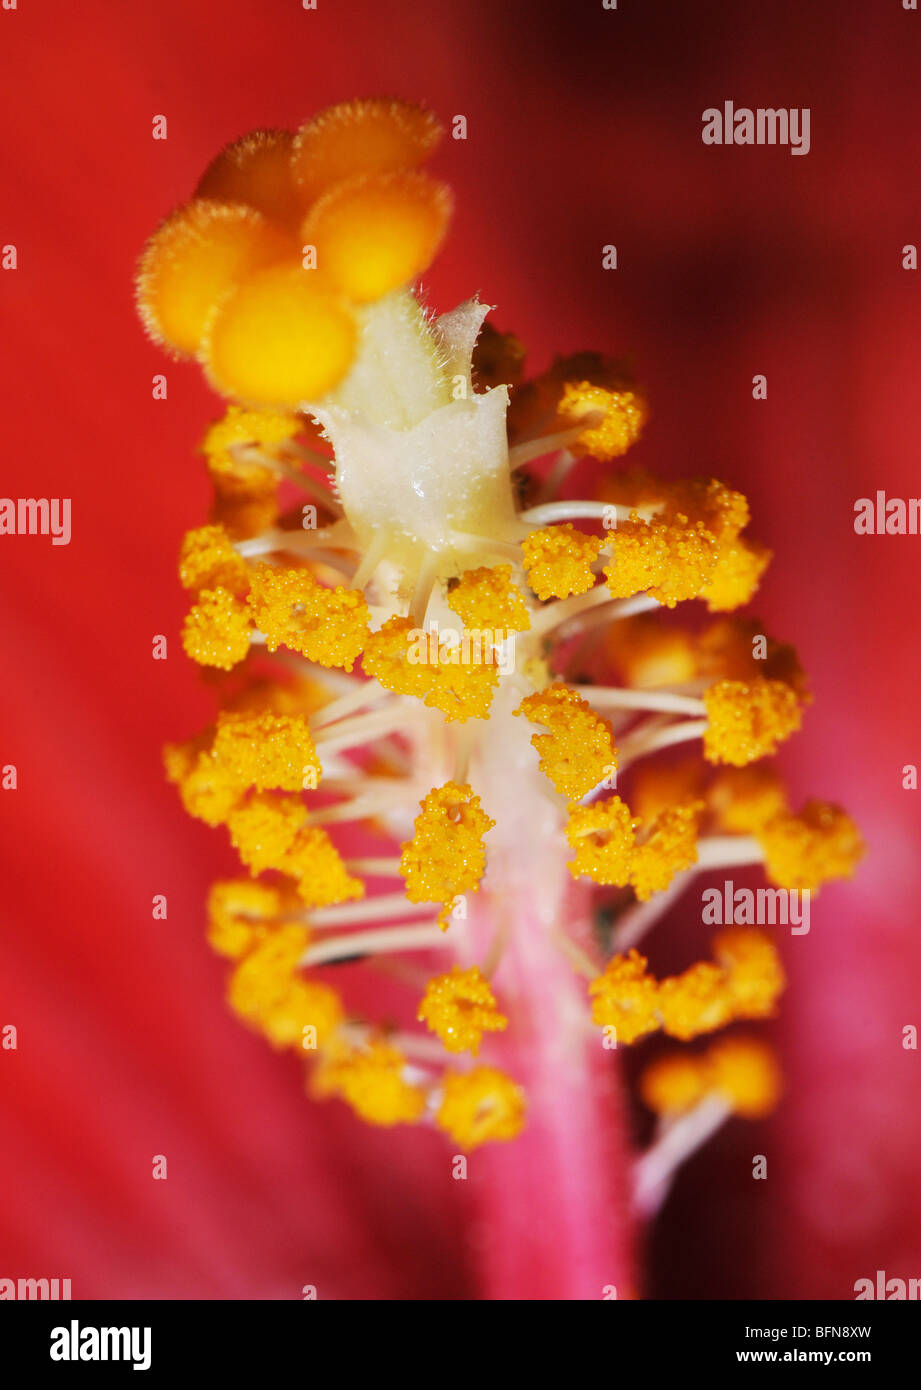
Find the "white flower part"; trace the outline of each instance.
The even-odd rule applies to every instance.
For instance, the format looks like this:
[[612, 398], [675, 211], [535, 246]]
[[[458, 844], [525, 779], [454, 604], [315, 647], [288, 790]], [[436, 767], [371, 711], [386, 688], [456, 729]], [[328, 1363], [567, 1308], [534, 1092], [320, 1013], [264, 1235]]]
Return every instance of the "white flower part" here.
[[[335, 452], [337, 489], [346, 518], [362, 548], [374, 545], [411, 580], [425, 567], [442, 578], [474, 564], [496, 562], [485, 546], [479, 554], [471, 538], [508, 543], [517, 537], [516, 509], [509, 467], [506, 425], [509, 392], [504, 385], [478, 395], [470, 389], [471, 353], [488, 308], [473, 301], [421, 329], [428, 340], [426, 352], [414, 346], [405, 367], [418, 374], [422, 361], [430, 361], [437, 378], [426, 393], [417, 381], [405, 398], [445, 401], [402, 428], [383, 422], [379, 398], [363, 410], [350, 389], [348, 406], [343, 400], [308, 407], [331, 439]], [[399, 349], [395, 347], [388, 363], [390, 379], [399, 385]], [[450, 399], [450, 381], [459, 376], [467, 384], [458, 399]], [[380, 352], [380, 324], [375, 333], [375, 352]], [[389, 407], [391, 417], [400, 414], [396, 405]], [[401, 339], [406, 317], [400, 313]]]
[[443, 371], [452, 384], [458, 379], [463, 379], [468, 394], [472, 394], [472, 356], [477, 339], [487, 316], [494, 306], [482, 304], [475, 297], [437, 318], [432, 325], [433, 335], [442, 348], [444, 356]]

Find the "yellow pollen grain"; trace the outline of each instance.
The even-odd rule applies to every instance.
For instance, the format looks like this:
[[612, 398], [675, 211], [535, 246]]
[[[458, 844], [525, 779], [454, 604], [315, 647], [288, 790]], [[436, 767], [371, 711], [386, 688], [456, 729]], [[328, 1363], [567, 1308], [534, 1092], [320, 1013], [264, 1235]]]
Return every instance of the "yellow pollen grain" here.
[[754, 834], [770, 821], [789, 811], [786, 789], [776, 768], [766, 761], [740, 767], [723, 767], [718, 770], [708, 788], [708, 800], [720, 829], [737, 834]]
[[231, 842], [238, 851], [241, 861], [255, 875], [270, 869], [284, 870], [287, 855], [308, 814], [299, 797], [266, 792], [253, 794], [232, 812], [227, 821]]
[[719, 544], [715, 565], [710, 579], [700, 592], [700, 597], [705, 600], [710, 613], [730, 611], [746, 604], [754, 597], [762, 577], [770, 562], [772, 554], [766, 547], [747, 541], [744, 537], [734, 537]]
[[490, 568], [482, 567], [465, 572], [449, 591], [448, 600], [451, 607], [462, 619], [466, 627], [496, 631], [527, 631], [530, 627], [530, 618], [523, 593], [512, 581], [513, 569], [511, 565], [503, 565]]
[[456, 964], [450, 972], [433, 977], [429, 982], [418, 1010], [418, 1020], [425, 1023], [439, 1038], [448, 1052], [478, 1052], [484, 1032], [503, 1031], [509, 1022], [499, 1010], [490, 985], [477, 966], [464, 970]]
[[180, 553], [179, 578], [184, 588], [192, 591], [221, 588], [239, 597], [245, 597], [249, 584], [249, 569], [245, 561], [234, 548], [224, 527], [219, 525], [208, 525], [188, 532], [184, 537]]
[[421, 814], [415, 818], [413, 838], [402, 846], [400, 870], [406, 884], [406, 895], [410, 902], [442, 902], [439, 922], [445, 930], [452, 906], [458, 895], [477, 890], [487, 862], [482, 836], [496, 824], [481, 808], [480, 799], [468, 785], [450, 781], [428, 793], [421, 803]]
[[681, 974], [661, 981], [659, 989], [658, 1006], [664, 1032], [683, 1041], [714, 1031], [729, 1022], [734, 1015], [726, 973], [718, 966], [710, 962], [698, 962]]
[[786, 985], [786, 979], [777, 949], [767, 932], [755, 928], [740, 926], [729, 926], [716, 935], [713, 942], [713, 954], [726, 973], [728, 990], [734, 1016], [750, 1019], [767, 1018], [774, 1016], [777, 1002]]
[[338, 586], [332, 589], [322, 586], [307, 569], [278, 569], [263, 563], [253, 571], [248, 603], [253, 622], [266, 635], [268, 651], [274, 652], [282, 645], [325, 667], [341, 667], [349, 671], [360, 654], [369, 630], [370, 613], [362, 592]]
[[756, 833], [764, 851], [766, 873], [771, 882], [785, 889], [816, 892], [828, 881], [852, 876], [865, 851], [865, 846], [856, 824], [841, 807], [815, 799], [807, 802], [800, 813], [779, 815], [759, 828]]
[[578, 530], [569, 522], [532, 531], [522, 543], [523, 561], [529, 586], [540, 599], [561, 598], [586, 592], [593, 587], [596, 578], [591, 566], [597, 559], [603, 544], [601, 539]]
[[711, 762], [741, 766], [774, 753], [778, 746], [798, 730], [801, 724], [801, 709], [797, 693], [786, 682], [761, 678], [748, 681], [725, 680], [709, 687], [703, 697], [708, 723], [703, 739], [704, 757]]
[[509, 1076], [495, 1067], [480, 1065], [465, 1073], [447, 1070], [442, 1079], [442, 1099], [435, 1118], [435, 1124], [466, 1152], [471, 1152], [485, 1143], [509, 1141], [517, 1137], [525, 1124], [525, 1097], [522, 1088]]
[[658, 1057], [643, 1070], [639, 1083], [639, 1093], [645, 1105], [658, 1115], [672, 1115], [682, 1113], [694, 1107], [707, 1093], [707, 1073], [704, 1059], [684, 1051], [676, 1051]]
[[426, 1098], [423, 1089], [405, 1080], [406, 1059], [399, 1049], [382, 1040], [372, 1040], [367, 1046], [339, 1049], [324, 1063], [321, 1083], [324, 1093], [340, 1096], [366, 1123], [383, 1127], [415, 1123], [421, 1118], [425, 1109]]
[[[293, 1048], [311, 1052], [330, 1047], [335, 1044], [337, 1032], [344, 1018], [344, 1007], [338, 992], [324, 983], [295, 978], [278, 1001], [264, 1010], [259, 1019], [260, 1030], [275, 1049]], [[304, 1030], [314, 1030], [312, 1037]]]
[[289, 896], [272, 886], [242, 878], [214, 882], [209, 893], [207, 907], [208, 928], [207, 940], [216, 953], [229, 959], [238, 960], [262, 940], [292, 906]]
[[250, 1023], [256, 1023], [283, 1000], [294, 979], [299, 961], [306, 947], [309, 935], [305, 928], [291, 924], [279, 928], [271, 933], [240, 961], [231, 975], [228, 984], [228, 1002], [235, 1013]]
[[641, 592], [647, 592], [666, 607], [697, 597], [712, 578], [717, 558], [717, 542], [714, 536], [701, 522], [689, 520], [685, 514], [677, 513], [670, 519], [656, 518], [645, 520], [632, 512], [630, 518], [619, 526], [614, 541], [614, 559], [603, 570], [612, 596], [625, 599]]
[[266, 712], [225, 710], [219, 713], [212, 754], [229, 778], [246, 787], [254, 787], [257, 791], [276, 790], [295, 792], [318, 786], [322, 770], [306, 717], [295, 715], [278, 715]]
[[596, 712], [578, 693], [560, 682], [526, 697], [515, 712], [546, 729], [546, 733], [532, 735], [531, 742], [538, 754], [540, 769], [562, 796], [574, 801], [583, 796], [616, 770], [618, 756], [610, 723]]
[[677, 874], [691, 867], [697, 860], [697, 826], [705, 803], [698, 801], [688, 804], [668, 807], [662, 810], [639, 833], [631, 858], [629, 880], [639, 901], [646, 901], [669, 885]]
[[625, 886], [629, 884], [637, 823], [628, 806], [615, 794], [588, 807], [572, 806], [565, 830], [567, 841], [575, 851], [575, 858], [567, 865], [573, 877], [586, 876], [600, 884], [611, 886]]
[[363, 898], [365, 890], [362, 881], [350, 875], [341, 856], [326, 831], [320, 826], [302, 826], [285, 852], [281, 869], [296, 880], [298, 893], [303, 903], [310, 908], [320, 908], [343, 902]]
[[760, 1040], [741, 1036], [720, 1039], [711, 1045], [705, 1055], [704, 1061], [707, 1089], [721, 1096], [731, 1107], [734, 1113], [748, 1119], [762, 1119], [774, 1110], [782, 1094], [782, 1077], [773, 1050]]
[[590, 421], [579, 435], [573, 451], [579, 454], [587, 454], [605, 462], [624, 454], [640, 437], [648, 415], [646, 400], [636, 392], [611, 390], [584, 381], [579, 383], [571, 382], [565, 385], [559, 405], [559, 413], [563, 419], [577, 424], [587, 416]]
[[589, 983], [588, 990], [591, 1001], [591, 1016], [594, 1023], [603, 1027], [616, 1029], [616, 1041], [629, 1044], [659, 1028], [658, 1005], [660, 988], [653, 976], [648, 973], [648, 961], [634, 949], [624, 955], [617, 955], [608, 962], [604, 972]]
[[185, 618], [182, 631], [182, 645], [187, 655], [198, 664], [229, 671], [249, 654], [252, 626], [248, 609], [228, 590], [219, 588], [201, 591]]

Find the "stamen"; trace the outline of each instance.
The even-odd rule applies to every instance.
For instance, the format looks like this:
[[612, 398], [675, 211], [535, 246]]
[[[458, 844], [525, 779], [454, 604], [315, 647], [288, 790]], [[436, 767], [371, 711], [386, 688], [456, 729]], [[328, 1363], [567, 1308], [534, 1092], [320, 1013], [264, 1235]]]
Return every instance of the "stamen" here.
[[347, 694], [325, 706], [310, 718], [311, 728], [315, 733], [327, 725], [340, 720], [365, 705], [392, 698], [392, 692], [385, 690], [377, 681], [372, 679], [361, 683]]
[[586, 685], [576, 685], [571, 687], [595, 705], [693, 715], [703, 715], [706, 709], [702, 700], [666, 691], [638, 690], [623, 688]]
[[621, 750], [620, 769], [624, 770], [629, 764], [640, 757], [684, 742], [698, 739], [703, 737], [708, 727], [708, 719], [690, 719], [670, 723], [649, 733], [642, 729], [630, 738], [624, 740]]
[[520, 519], [532, 526], [542, 527], [550, 524], [581, 519], [602, 521], [615, 514], [618, 520], [627, 520], [630, 514], [630, 509], [602, 502], [575, 500], [547, 502], [530, 508], [519, 513]]
[[532, 620], [531, 634], [543, 637], [577, 617], [582, 618], [592, 609], [605, 607], [604, 617], [612, 622], [660, 607], [659, 601], [644, 593], [633, 596], [628, 599], [615, 599], [603, 583], [584, 593], [561, 600], [552, 601], [539, 610]]
[[576, 443], [583, 431], [583, 426], [523, 441], [509, 449], [509, 466], [514, 470], [535, 459], [556, 451], [566, 449], [571, 445]]
[[395, 709], [389, 705], [385, 708], [339, 721], [334, 725], [325, 725], [318, 729], [315, 742], [328, 752], [361, 745], [379, 735], [397, 730], [406, 723], [406, 709], [401, 705]]
[[[699, 864], [678, 874], [666, 888], [647, 901], [634, 904], [621, 915], [616, 924], [613, 939], [613, 949], [615, 954], [625, 953], [637, 944], [670, 908], [688, 885], [700, 867]], [[705, 842], [698, 842], [698, 853], [700, 844]]]
[[656, 1140], [635, 1165], [633, 1175], [633, 1206], [638, 1215], [648, 1219], [656, 1213], [665, 1201], [678, 1168], [722, 1126], [732, 1113], [731, 1106], [719, 1096], [710, 1094], [686, 1115], [662, 1125]]
[[350, 957], [403, 951], [426, 950], [447, 944], [445, 937], [437, 922], [420, 925], [413, 923], [355, 933], [322, 941], [308, 948], [300, 959], [300, 964], [305, 967], [315, 966]]
[[764, 859], [764, 850], [754, 836], [711, 836], [702, 838], [698, 843], [698, 853], [697, 870], [718, 869], [762, 863]]
[[347, 859], [345, 863], [348, 870], [353, 873], [384, 877], [401, 877], [400, 866], [400, 859], [396, 857], [383, 857], [381, 858], [367, 858]]
[[368, 921], [383, 920], [400, 913], [416, 916], [431, 910], [431, 903], [409, 903], [404, 894], [398, 893], [382, 894], [356, 902], [322, 908], [312, 913], [309, 918], [311, 926], [319, 929], [339, 925], [348, 926]]

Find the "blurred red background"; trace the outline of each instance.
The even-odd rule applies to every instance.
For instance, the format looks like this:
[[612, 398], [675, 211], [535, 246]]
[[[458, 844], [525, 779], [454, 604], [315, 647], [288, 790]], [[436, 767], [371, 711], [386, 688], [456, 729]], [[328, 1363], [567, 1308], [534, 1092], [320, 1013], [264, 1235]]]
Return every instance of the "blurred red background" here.
[[[0, 762], [18, 765], [20, 789], [1, 793], [0, 1024], [15, 1023], [20, 1047], [0, 1053], [0, 1276], [71, 1276], [75, 1297], [297, 1298], [306, 1282], [344, 1298], [477, 1298], [478, 1229], [434, 1133], [371, 1135], [337, 1105], [309, 1105], [295, 1063], [275, 1056], [224, 1012], [221, 965], [202, 940], [206, 886], [232, 862], [219, 837], [187, 819], [161, 777], [160, 746], [203, 725], [212, 706], [177, 641], [184, 604], [174, 571], [180, 533], [204, 518], [209, 493], [195, 444], [219, 406], [193, 368], [165, 364], [134, 319], [131, 271], [145, 237], [223, 143], [254, 125], [290, 125], [339, 98], [385, 93], [426, 101], [443, 117], [467, 116], [467, 142], [445, 141], [436, 165], [459, 193], [454, 233], [427, 280], [441, 309], [479, 290], [542, 366], [553, 352], [589, 347], [633, 354], [655, 412], [637, 460], [673, 472], [712, 472], [749, 493], [756, 532], [776, 553], [754, 611], [800, 650], [816, 700], [783, 760], [796, 792], [843, 801], [856, 816], [872, 849], [855, 882], [823, 891], [809, 935], [783, 943], [791, 979], [778, 1032], [790, 1081], [786, 1101], [768, 1126], [732, 1125], [687, 1167], [650, 1237], [643, 1290], [657, 1297], [850, 1297], [859, 1276], [921, 1274], [921, 1089], [918, 1054], [901, 1048], [903, 1026], [919, 1023], [919, 793], [901, 789], [902, 765], [921, 761], [917, 708], [921, 537], [855, 537], [853, 500], [881, 488], [901, 498], [919, 492], [921, 280], [901, 267], [902, 245], [921, 242], [920, 16], [894, 0], [746, 3], [542, 4], [477, 0], [453, 6], [325, 0], [308, 12], [295, 0], [160, 0], [154, 7], [23, 2], [0, 16], [2, 123], [0, 242], [18, 246], [19, 269], [0, 273], [4, 496], [73, 497], [73, 543], [56, 548], [40, 537], [2, 537]], [[811, 108], [812, 150], [703, 147], [700, 112], [729, 98], [738, 105]], [[750, 1181], [751, 1153], [769, 1154], [769, 1182]], [[168, 1155], [169, 1182], [151, 1182], [152, 1155]], [[167, 370], [168, 401], [152, 401], [151, 377]], [[169, 921], [151, 920], [152, 894], [168, 895]], [[169, 661], [150, 659], [155, 633], [171, 638]], [[617, 272], [601, 269], [603, 244], [617, 244]], [[768, 400], [752, 400], [753, 374], [767, 375]], [[151, 140], [153, 116], [167, 116], [168, 140]]]

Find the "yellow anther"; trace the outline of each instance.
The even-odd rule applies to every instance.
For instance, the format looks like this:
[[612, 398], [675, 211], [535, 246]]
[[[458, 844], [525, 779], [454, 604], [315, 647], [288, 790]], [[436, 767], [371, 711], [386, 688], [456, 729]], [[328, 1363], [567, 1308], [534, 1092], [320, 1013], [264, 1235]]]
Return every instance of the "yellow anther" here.
[[405, 1079], [406, 1059], [397, 1048], [384, 1041], [374, 1040], [365, 1046], [338, 1050], [323, 1064], [321, 1077], [316, 1078], [324, 1093], [338, 1095], [349, 1104], [359, 1117], [371, 1124], [386, 1127], [419, 1121], [425, 1109], [426, 1099], [423, 1089]]
[[813, 799], [807, 802], [800, 813], [777, 816], [756, 832], [764, 851], [766, 873], [771, 882], [783, 888], [817, 892], [824, 883], [834, 879], [851, 877], [866, 848], [854, 821], [839, 806]]
[[805, 676], [794, 648], [788, 644], [779, 643], [765, 634], [759, 619], [719, 618], [709, 625], [699, 634], [697, 646], [698, 675], [716, 680], [721, 679], [744, 681], [763, 678], [782, 681], [793, 689], [802, 701], [808, 699]]
[[248, 609], [229, 590], [218, 588], [202, 591], [186, 616], [182, 631], [183, 648], [190, 659], [202, 665], [229, 670], [248, 655], [252, 631], [252, 625]]
[[661, 811], [645, 826], [639, 828], [630, 862], [629, 881], [640, 901], [645, 901], [668, 886], [677, 874], [687, 869], [697, 861], [697, 825], [705, 803], [697, 801], [689, 804], [669, 807]]
[[276, 1049], [292, 1048], [301, 1049], [308, 1053], [334, 1046], [337, 1031], [344, 1017], [344, 1008], [340, 997], [334, 989], [323, 983], [295, 978], [278, 1002], [266, 1009], [260, 1019], [260, 1030]]
[[569, 522], [532, 531], [522, 543], [523, 561], [529, 586], [540, 599], [561, 598], [589, 591], [596, 581], [592, 566], [597, 559], [603, 544], [603, 540], [578, 530]]
[[614, 541], [614, 560], [603, 569], [613, 597], [626, 598], [645, 591], [666, 607], [673, 607], [679, 602], [697, 597], [712, 578], [717, 558], [717, 540], [700, 521], [691, 522], [684, 513], [677, 513], [670, 519], [657, 518], [647, 521], [632, 512], [630, 519], [619, 526]]
[[301, 227], [302, 244], [315, 247], [319, 271], [345, 297], [360, 304], [375, 300], [415, 279], [426, 270], [439, 250], [450, 219], [452, 199], [449, 187], [418, 171], [398, 171], [386, 174], [368, 175], [332, 187], [311, 209]]
[[685, 1041], [723, 1026], [733, 1018], [732, 1001], [725, 972], [719, 967], [709, 962], [698, 962], [680, 975], [662, 980], [659, 987], [658, 1005], [663, 1029], [667, 1034]]
[[776, 947], [766, 932], [748, 927], [730, 926], [718, 933], [713, 942], [713, 952], [716, 960], [725, 972], [728, 992], [734, 1017], [752, 1019], [772, 1017], [778, 1000], [785, 987], [786, 979]]
[[769, 763], [761, 762], [743, 767], [724, 767], [717, 772], [708, 789], [708, 801], [720, 827], [729, 832], [740, 834], [756, 833], [770, 821], [788, 811], [787, 793], [777, 770]]
[[421, 803], [421, 814], [415, 818], [413, 839], [403, 844], [400, 868], [406, 883], [406, 895], [410, 902], [442, 902], [439, 922], [446, 930], [451, 909], [457, 897], [468, 891], [477, 891], [486, 863], [483, 835], [496, 824], [481, 808], [480, 799], [469, 786], [450, 781], [428, 793]]
[[[238, 514], [246, 507], [261, 514], [257, 517], [266, 526], [271, 525], [277, 511], [276, 497], [279, 475], [269, 464], [278, 454], [279, 446], [291, 439], [304, 427], [296, 416], [275, 411], [257, 411], [231, 405], [223, 418], [213, 423], [206, 432], [201, 446], [222, 510], [233, 506], [237, 520], [243, 520]], [[265, 463], [247, 454], [247, 450], [258, 450], [270, 461]]]
[[615, 1028], [617, 1042], [629, 1044], [659, 1028], [658, 1008], [659, 986], [647, 970], [648, 960], [632, 949], [628, 954], [614, 956], [608, 963], [603, 973], [590, 982], [588, 990], [592, 1003], [591, 1017], [596, 1025]]
[[524, 698], [515, 713], [547, 729], [548, 733], [532, 735], [531, 742], [538, 753], [540, 770], [548, 777], [558, 792], [569, 800], [577, 800], [613, 773], [617, 765], [617, 752], [610, 723], [599, 715], [578, 693], [560, 682]]
[[720, 543], [713, 572], [708, 582], [700, 591], [700, 597], [706, 601], [709, 612], [731, 611], [748, 603], [757, 591], [762, 577], [772, 557], [771, 551], [742, 537], [735, 536]]
[[677, 761], [663, 763], [658, 761], [642, 760], [630, 771], [630, 800], [632, 809], [642, 823], [652, 822], [660, 813], [674, 806], [699, 801], [703, 793], [706, 770], [699, 758], [684, 758]]
[[307, 716], [319, 711], [335, 697], [322, 679], [278, 669], [273, 675], [261, 675], [251, 678], [245, 685], [233, 692], [228, 692], [224, 701], [225, 708], [237, 712], [298, 716]]
[[411, 618], [393, 617], [377, 631], [367, 636], [363, 655], [363, 669], [388, 689], [422, 699], [427, 706], [439, 709], [447, 720], [465, 722], [469, 717], [486, 718], [499, 680], [499, 670], [494, 649], [489, 642], [478, 640], [474, 644], [465, 628], [460, 642], [453, 645], [440, 641], [437, 633], [415, 627]]
[[213, 521], [222, 525], [234, 541], [244, 540], [261, 534], [275, 525], [281, 515], [277, 494], [277, 479], [271, 478], [260, 493], [254, 489], [249, 493], [224, 489], [223, 482], [215, 478], [215, 497], [210, 514]]
[[736, 1114], [749, 1119], [763, 1118], [777, 1106], [782, 1090], [782, 1077], [774, 1054], [769, 1046], [754, 1038], [738, 1036], [720, 1039], [709, 1047], [703, 1059], [708, 1089], [722, 1096]]
[[484, 567], [466, 571], [449, 591], [448, 598], [451, 607], [461, 618], [467, 628], [494, 631], [527, 631], [530, 627], [530, 617], [522, 592], [512, 581], [513, 569], [511, 565], [502, 565], [491, 568]]
[[671, 518], [681, 514], [691, 521], [700, 523], [722, 543], [737, 535], [749, 523], [750, 511], [746, 497], [714, 478], [692, 478], [658, 484], [664, 499], [664, 513]]
[[208, 923], [207, 941], [217, 953], [230, 959], [239, 959], [263, 940], [285, 913], [292, 910], [292, 898], [274, 887], [244, 878], [214, 882], [209, 894], [207, 907]]
[[669, 1116], [682, 1113], [694, 1107], [707, 1092], [707, 1073], [704, 1059], [682, 1050], [668, 1053], [658, 1057], [645, 1068], [640, 1077], [639, 1090], [643, 1102], [655, 1113], [661, 1116]]
[[443, 1097], [434, 1121], [462, 1150], [469, 1152], [488, 1142], [513, 1140], [521, 1131], [525, 1122], [525, 1098], [523, 1090], [511, 1077], [494, 1067], [480, 1065], [465, 1073], [447, 1070], [442, 1079]]
[[318, 908], [363, 897], [365, 889], [362, 881], [350, 875], [337, 849], [323, 828], [316, 826], [303, 826], [298, 831], [287, 850], [279, 867], [297, 881], [298, 894], [307, 907]]
[[448, 1052], [470, 1051], [477, 1055], [484, 1032], [503, 1031], [509, 1021], [499, 1010], [490, 985], [476, 965], [464, 971], [456, 964], [450, 972], [431, 978], [419, 1007], [418, 1016], [440, 1039]]
[[297, 261], [286, 261], [253, 272], [227, 291], [208, 320], [199, 354], [211, 383], [220, 393], [251, 404], [290, 408], [322, 398], [341, 380], [351, 363], [355, 347], [356, 331], [354, 317], [342, 299], [315, 271], [303, 269]]
[[220, 712], [212, 751], [215, 759], [231, 780], [244, 787], [254, 787], [257, 791], [276, 790], [295, 792], [318, 786], [322, 770], [307, 720], [303, 716], [277, 715], [267, 712], [225, 711]]
[[584, 381], [579, 383], [571, 382], [566, 384], [559, 406], [559, 413], [565, 420], [575, 423], [585, 420], [586, 424], [574, 446], [574, 452], [590, 455], [605, 462], [623, 454], [639, 439], [649, 411], [645, 399], [636, 392], [611, 390]]
[[499, 669], [491, 648], [481, 648], [478, 659], [463, 660], [463, 647], [454, 650], [459, 658], [455, 661], [451, 649], [441, 646], [438, 663], [432, 668], [433, 680], [424, 699], [426, 706], [439, 709], [447, 721], [465, 722], [469, 718], [486, 719], [499, 681]]
[[304, 427], [296, 415], [272, 410], [257, 410], [231, 405], [220, 419], [211, 424], [203, 437], [201, 448], [210, 466], [222, 462], [232, 449], [241, 447], [270, 449], [291, 439]]
[[350, 671], [367, 637], [370, 618], [368, 606], [361, 592], [340, 587], [331, 590], [322, 585], [305, 569], [278, 569], [262, 564], [252, 573], [249, 600], [250, 613], [256, 625], [266, 636], [268, 650], [273, 653], [280, 646], [285, 646], [326, 667], [338, 666]]
[[283, 224], [295, 223], [301, 208], [301, 200], [295, 190], [291, 168], [292, 132], [280, 129], [257, 129], [246, 134], [224, 148], [208, 165], [195, 190], [195, 197], [245, 204], [256, 209], [270, 220]]
[[192, 591], [221, 588], [239, 597], [245, 596], [249, 586], [249, 569], [245, 561], [235, 550], [225, 529], [219, 525], [210, 525], [186, 532], [180, 552], [179, 575], [183, 587]]
[[306, 822], [307, 812], [300, 798], [292, 795], [282, 796], [271, 793], [255, 793], [229, 815], [227, 822], [232, 844], [238, 851], [241, 861], [256, 875], [268, 869], [284, 869], [286, 857], [293, 844], [298, 831]]
[[650, 689], [663, 686], [685, 684], [697, 676], [695, 640], [691, 633], [663, 622], [660, 613], [646, 613], [612, 623], [603, 638], [604, 646], [625, 681], [638, 689]]
[[570, 845], [577, 853], [568, 866], [573, 877], [586, 876], [603, 885], [625, 886], [629, 883], [637, 822], [633, 818], [629, 807], [616, 795], [587, 807], [573, 806], [564, 832]]
[[168, 779], [177, 785], [182, 803], [187, 813], [213, 827], [224, 823], [241, 801], [242, 789], [214, 759], [202, 740], [194, 740], [189, 744], [166, 748], [165, 759]]
[[411, 618], [397, 616], [387, 620], [380, 629], [367, 635], [362, 656], [362, 666], [367, 675], [394, 692], [423, 699], [432, 685], [432, 667], [416, 659], [419, 653], [418, 630]]
[[778, 746], [799, 729], [801, 722], [801, 707], [796, 691], [784, 681], [761, 678], [746, 681], [723, 680], [708, 688], [703, 697], [708, 721], [703, 741], [704, 755], [709, 762], [726, 763], [739, 767], [775, 752]]
[[255, 210], [244, 205], [201, 199], [185, 204], [163, 222], [150, 239], [140, 261], [137, 276], [137, 306], [149, 336], [181, 356], [198, 353], [214, 307], [223, 296], [252, 271], [280, 260], [293, 249], [285, 237]]
[[234, 1012], [250, 1023], [257, 1024], [284, 999], [295, 977], [295, 973], [310, 936], [306, 929], [294, 924], [288, 924], [269, 933], [235, 968], [228, 983], [228, 1001]]
[[350, 100], [327, 108], [302, 125], [295, 137], [291, 164], [294, 177], [305, 206], [336, 185], [359, 176], [384, 174], [417, 167], [429, 158], [441, 137], [442, 129], [436, 117], [423, 107], [409, 102], [384, 99]]

